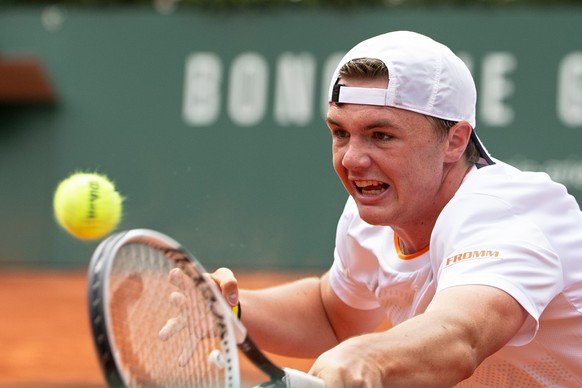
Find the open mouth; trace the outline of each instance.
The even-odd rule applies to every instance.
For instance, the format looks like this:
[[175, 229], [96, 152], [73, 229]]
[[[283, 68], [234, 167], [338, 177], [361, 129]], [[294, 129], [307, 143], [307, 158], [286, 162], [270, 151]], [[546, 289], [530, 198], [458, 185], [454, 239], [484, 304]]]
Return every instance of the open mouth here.
[[389, 188], [388, 184], [379, 181], [371, 180], [358, 180], [354, 181], [357, 191], [363, 195], [378, 195], [384, 192]]

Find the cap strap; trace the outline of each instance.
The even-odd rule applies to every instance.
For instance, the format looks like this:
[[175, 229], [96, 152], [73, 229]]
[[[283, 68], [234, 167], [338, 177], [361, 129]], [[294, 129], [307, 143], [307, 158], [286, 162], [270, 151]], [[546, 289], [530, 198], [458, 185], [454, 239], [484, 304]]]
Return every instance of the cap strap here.
[[475, 129], [473, 129], [471, 133], [471, 138], [475, 144], [481, 158], [477, 164], [490, 165], [496, 164], [491, 157], [489, 153], [484, 146], [477, 135], [475, 131]]
[[331, 101], [338, 103], [345, 103], [369, 105], [383, 106], [387, 106], [387, 89], [345, 86], [341, 84], [336, 84], [333, 88], [331, 99]]

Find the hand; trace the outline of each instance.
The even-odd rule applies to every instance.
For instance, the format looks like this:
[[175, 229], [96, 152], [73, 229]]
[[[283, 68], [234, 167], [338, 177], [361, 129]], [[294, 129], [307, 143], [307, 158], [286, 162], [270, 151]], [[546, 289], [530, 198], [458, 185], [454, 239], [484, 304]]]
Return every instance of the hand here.
[[165, 342], [179, 333], [186, 329], [185, 335], [188, 340], [184, 342], [184, 347], [181, 354], [178, 359], [178, 364], [182, 367], [186, 365], [192, 357], [200, 340], [204, 338], [208, 338], [214, 335], [212, 328], [205, 324], [206, 321], [197, 318], [197, 312], [191, 301], [196, 300], [196, 289], [190, 285], [191, 281], [185, 273], [179, 268], [174, 268], [169, 272], [168, 281], [180, 291], [173, 291], [170, 295], [170, 301], [172, 306], [178, 310], [177, 315], [168, 319], [158, 334], [160, 339]]
[[325, 381], [326, 388], [352, 387], [363, 388], [379, 388], [383, 387], [381, 369], [378, 364], [379, 360], [369, 351], [369, 346], [359, 341], [359, 337], [355, 337], [347, 340], [319, 356], [308, 373]]
[[[170, 302], [178, 311], [177, 315], [168, 319], [158, 334], [161, 341], [166, 341], [185, 329], [187, 329], [189, 338], [178, 360], [179, 366], [185, 366], [192, 357], [200, 340], [218, 335], [213, 327], [208, 325], [206, 320], [197, 319], [198, 310], [193, 308], [193, 301], [197, 299], [195, 293], [196, 289], [190, 285], [190, 280], [184, 272], [179, 268], [175, 268], [170, 271], [168, 278], [169, 282], [176, 287], [179, 291], [175, 291], [170, 294]], [[224, 267], [212, 273], [203, 275], [210, 277], [219, 287], [222, 291], [229, 304], [235, 307], [238, 303], [238, 289], [237, 282], [232, 272]]]
[[227, 268], [219, 268], [213, 273], [209, 275], [213, 281], [217, 284], [227, 302], [232, 307], [236, 306], [239, 302], [238, 282], [236, 278], [231, 270]]

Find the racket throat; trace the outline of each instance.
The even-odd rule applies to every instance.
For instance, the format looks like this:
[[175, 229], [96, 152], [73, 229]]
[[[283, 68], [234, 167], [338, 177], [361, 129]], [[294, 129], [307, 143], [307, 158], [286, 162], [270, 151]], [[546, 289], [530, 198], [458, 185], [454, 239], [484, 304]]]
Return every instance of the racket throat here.
[[[254, 342], [248, 335], [243, 342], [238, 344], [239, 349], [241, 350], [254, 365], [270, 377], [271, 382], [283, 381], [283, 379], [286, 375], [285, 371], [276, 365], [258, 349]], [[276, 386], [275, 384], [270, 386]]]

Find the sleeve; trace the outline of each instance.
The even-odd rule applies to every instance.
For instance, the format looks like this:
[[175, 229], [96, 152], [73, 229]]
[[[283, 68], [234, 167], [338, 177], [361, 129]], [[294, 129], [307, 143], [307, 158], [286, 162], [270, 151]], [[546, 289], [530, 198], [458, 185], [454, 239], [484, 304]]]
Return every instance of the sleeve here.
[[373, 290], [377, 279], [371, 277], [370, 274], [377, 274], [377, 271], [368, 272], [368, 267], [373, 264], [375, 259], [369, 252], [359, 245], [356, 236], [350, 231], [354, 222], [357, 222], [357, 209], [354, 201], [350, 198], [346, 205], [338, 223], [336, 234], [336, 245], [334, 251], [334, 261], [329, 272], [329, 279], [331, 287], [337, 296], [345, 303], [351, 307], [364, 310], [377, 308], [380, 306]]
[[454, 211], [445, 211], [437, 223], [435, 230], [433, 252], [437, 261], [437, 291], [454, 286], [475, 284], [492, 286], [505, 291], [523, 306], [530, 316], [509, 344], [517, 346], [528, 343], [535, 335], [539, 326], [539, 319], [544, 309], [562, 288], [562, 270], [559, 259], [544, 234], [535, 223], [529, 222], [523, 215], [515, 214], [511, 206], [497, 198], [483, 195], [478, 198], [457, 198]]

